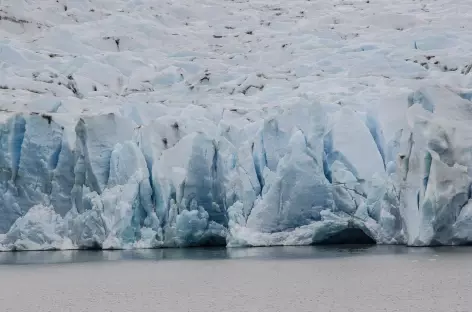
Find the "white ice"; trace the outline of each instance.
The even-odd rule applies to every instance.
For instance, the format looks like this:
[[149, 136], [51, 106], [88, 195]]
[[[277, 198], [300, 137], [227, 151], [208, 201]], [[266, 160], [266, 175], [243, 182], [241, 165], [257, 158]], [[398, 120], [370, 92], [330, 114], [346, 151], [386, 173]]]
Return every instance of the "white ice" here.
[[374, 242], [382, 244], [433, 245], [463, 244], [472, 242], [472, 125], [472, 84], [470, 0], [422, 2], [409, 0], [333, 1], [222, 1], [218, 0], [157, 2], [150, 0], [42, 0], [2, 0], [0, 10], [0, 250], [99, 248], [144, 248], [209, 245], [246, 246], [295, 245], [335, 242]]

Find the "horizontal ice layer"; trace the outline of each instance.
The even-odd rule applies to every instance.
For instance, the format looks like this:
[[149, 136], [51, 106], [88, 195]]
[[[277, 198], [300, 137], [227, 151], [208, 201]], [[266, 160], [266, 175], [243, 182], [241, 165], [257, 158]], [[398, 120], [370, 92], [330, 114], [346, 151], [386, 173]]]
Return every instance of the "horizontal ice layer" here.
[[472, 116], [471, 102], [445, 87], [428, 87], [413, 93], [404, 104], [408, 107], [408, 123], [397, 143], [388, 140], [386, 144], [398, 144], [397, 164], [391, 173], [386, 169], [382, 131], [371, 115], [357, 112], [345, 107], [335, 108], [307, 102], [292, 105], [259, 123], [255, 132], [252, 124], [241, 128], [221, 123], [213, 127], [196, 127], [185, 115], [138, 127], [132, 121], [114, 114], [83, 117], [76, 121], [72, 131], [70, 121], [61, 120], [61, 115], [13, 114], [2, 122], [0, 162], [2, 166], [0, 242], [3, 250], [82, 248], [129, 248], [214, 245], [242, 246], [368, 242], [419, 245], [467, 243], [471, 241], [470, 174], [472, 141], [468, 121]]

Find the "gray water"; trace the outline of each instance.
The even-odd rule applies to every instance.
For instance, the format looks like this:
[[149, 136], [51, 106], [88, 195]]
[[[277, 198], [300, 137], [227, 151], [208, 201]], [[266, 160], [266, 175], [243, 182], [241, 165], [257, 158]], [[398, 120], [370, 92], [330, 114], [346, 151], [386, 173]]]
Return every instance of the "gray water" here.
[[23, 312], [60, 311], [134, 312], [145, 311], [173, 312], [252, 311], [256, 312], [297, 311], [343, 312], [347, 311], [372, 312], [388, 311], [437, 312], [472, 311], [472, 248], [410, 248], [395, 246], [361, 246], [331, 247], [288, 247], [221, 249], [172, 249], [125, 251], [71, 251], [0, 253], [0, 312], [19, 311]]

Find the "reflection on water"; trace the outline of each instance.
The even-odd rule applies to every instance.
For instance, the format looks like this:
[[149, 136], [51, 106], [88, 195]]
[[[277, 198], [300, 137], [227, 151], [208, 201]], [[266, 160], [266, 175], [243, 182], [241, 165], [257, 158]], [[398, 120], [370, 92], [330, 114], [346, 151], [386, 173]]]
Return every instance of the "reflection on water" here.
[[11, 265], [72, 263], [125, 260], [213, 260], [236, 259], [252, 259], [269, 260], [273, 259], [282, 260], [327, 258], [373, 255], [419, 255], [429, 257], [441, 254], [447, 255], [472, 254], [472, 247], [448, 247], [426, 248], [410, 248], [402, 246], [353, 245], [343, 246], [300, 246], [248, 248], [197, 248], [175, 249], [154, 249], [99, 251], [91, 250], [51, 251], [7, 252], [0, 252], [0, 265]]

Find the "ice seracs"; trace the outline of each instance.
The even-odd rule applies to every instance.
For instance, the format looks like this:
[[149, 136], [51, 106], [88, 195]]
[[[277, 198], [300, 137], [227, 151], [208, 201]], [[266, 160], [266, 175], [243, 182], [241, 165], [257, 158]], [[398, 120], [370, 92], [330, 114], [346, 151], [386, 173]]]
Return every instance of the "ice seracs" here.
[[[75, 144], [72, 148], [64, 136], [64, 127], [54, 121], [54, 115], [47, 116], [20, 114], [12, 115], [5, 123], [9, 130], [4, 132], [3, 162], [9, 173], [4, 179], [4, 195], [2, 249], [101, 248], [120, 248], [215, 245], [239, 246], [244, 245], [308, 244], [346, 241], [363, 242], [369, 239], [378, 243], [403, 243], [411, 245], [456, 244], [469, 242], [469, 205], [471, 180], [467, 170], [470, 159], [468, 142], [470, 102], [447, 88], [435, 86], [421, 89], [405, 100], [410, 128], [402, 129], [395, 170], [389, 173], [384, 163], [382, 130], [371, 131], [364, 115], [342, 107], [330, 112], [321, 105], [307, 102], [289, 106], [278, 114], [262, 121], [253, 135], [246, 135], [246, 140], [233, 140], [228, 127], [207, 128], [207, 132], [182, 130], [181, 137], [172, 136], [179, 123], [161, 123], [155, 137], [145, 136], [146, 128], [156, 129], [153, 123], [139, 128], [127, 119], [111, 114], [80, 118], [75, 127]], [[162, 136], [170, 137], [165, 145]]]

